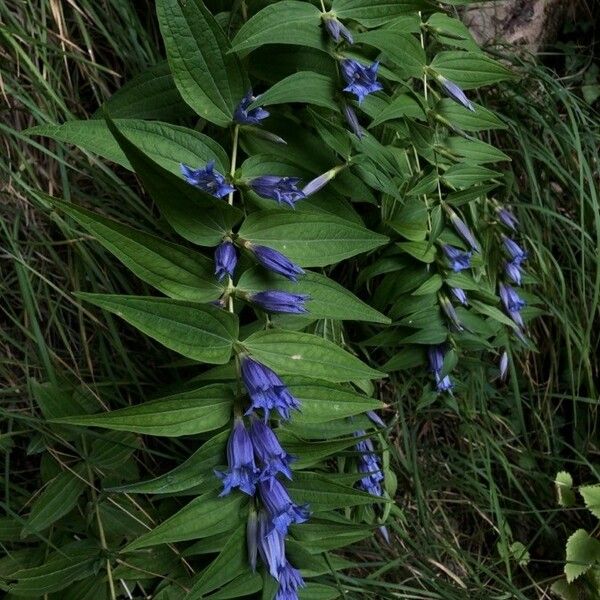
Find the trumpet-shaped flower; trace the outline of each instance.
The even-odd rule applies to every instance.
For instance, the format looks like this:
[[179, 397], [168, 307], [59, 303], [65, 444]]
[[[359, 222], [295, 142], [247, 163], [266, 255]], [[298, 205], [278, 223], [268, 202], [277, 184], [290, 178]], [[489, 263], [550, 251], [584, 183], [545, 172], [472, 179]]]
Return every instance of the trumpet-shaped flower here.
[[225, 176], [214, 169], [215, 160], [212, 160], [206, 164], [204, 168], [194, 169], [184, 164], [180, 164], [180, 168], [183, 176], [186, 182], [218, 198], [221, 198], [235, 191], [235, 187], [226, 181]]
[[383, 90], [382, 84], [377, 81], [377, 73], [379, 66], [378, 60], [367, 67], [353, 59], [345, 59], [341, 61], [341, 68], [342, 74], [347, 84], [343, 91], [354, 93], [361, 104], [368, 94]]

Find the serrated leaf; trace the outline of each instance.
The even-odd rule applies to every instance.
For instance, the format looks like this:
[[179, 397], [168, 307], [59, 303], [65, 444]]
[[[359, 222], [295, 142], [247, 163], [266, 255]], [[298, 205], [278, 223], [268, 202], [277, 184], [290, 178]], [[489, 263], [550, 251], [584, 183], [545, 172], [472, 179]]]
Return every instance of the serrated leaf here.
[[223, 286], [215, 279], [213, 262], [202, 255], [187, 248], [165, 241], [160, 238], [132, 228], [87, 210], [52, 199], [52, 204], [73, 218], [90, 233], [138, 277], [172, 298], [200, 302], [210, 302], [219, 298], [223, 292]]
[[390, 322], [389, 318], [369, 306], [336, 282], [320, 274], [308, 271], [298, 282], [292, 282], [288, 279], [272, 273], [258, 267], [243, 272], [237, 285], [236, 289], [250, 293], [263, 290], [276, 289], [293, 293], [308, 294], [310, 299], [305, 303], [308, 312], [307, 316], [318, 318], [328, 318], [340, 320], [355, 320], [382, 323], [386, 324]]
[[367, 27], [375, 27], [388, 23], [396, 17], [403, 15], [410, 15], [420, 10], [426, 9], [428, 6], [426, 0], [334, 0], [333, 9], [339, 19], [349, 19], [357, 21]]
[[389, 238], [373, 232], [355, 223], [328, 215], [276, 210], [251, 213], [240, 227], [239, 236], [255, 244], [269, 246], [281, 252], [293, 261], [305, 267], [325, 266], [373, 249], [386, 243]]
[[586, 508], [591, 511], [594, 516], [600, 519], [600, 484], [595, 484], [597, 485], [582, 486], [579, 488], [579, 492], [583, 498]]
[[156, 4], [158, 19], [171, 71], [176, 85], [182, 97], [202, 118], [221, 126], [227, 126], [232, 120], [234, 108], [244, 95], [249, 87], [249, 83], [236, 55], [229, 53], [230, 47], [229, 41], [219, 25], [201, 0], [187, 0], [183, 2], [176, 0], [157, 0]]
[[243, 509], [247, 507], [248, 497], [243, 494], [233, 493], [224, 497], [218, 497], [215, 492], [209, 492], [194, 499], [183, 508], [149, 532], [141, 536], [128, 545], [123, 551], [129, 552], [143, 548], [160, 544], [203, 538], [225, 532], [235, 528], [245, 517], [241, 514]]
[[561, 507], [568, 508], [574, 505], [576, 500], [574, 491], [573, 490], [573, 480], [571, 474], [565, 471], [561, 471], [556, 473], [555, 482], [558, 503]]
[[128, 431], [158, 436], [175, 437], [185, 435], [190, 435], [213, 430], [226, 425], [231, 416], [234, 395], [230, 387], [222, 384], [216, 384], [143, 403], [137, 405], [99, 414], [68, 417], [54, 420], [64, 424], [99, 427], [122, 431]]
[[238, 335], [238, 316], [215, 307], [164, 298], [79, 293], [78, 296], [120, 317], [130, 324], [168, 348], [197, 361], [215, 364], [225, 364], [230, 359], [232, 346]]
[[566, 562], [564, 567], [564, 571], [568, 583], [571, 583], [580, 576], [587, 572], [596, 562], [600, 561], [600, 541], [593, 538], [583, 529], [579, 529], [569, 537], [566, 547]]
[[330, 341], [313, 334], [271, 329], [254, 333], [242, 343], [254, 358], [268, 366], [278, 373], [313, 377], [333, 382], [340, 382], [364, 379], [382, 378], [384, 374], [369, 367], [357, 358]]
[[481, 52], [453, 51], [444, 51], [438, 53], [430, 64], [431, 68], [464, 89], [471, 89], [514, 78], [513, 73], [500, 63]]
[[233, 52], [244, 53], [267, 44], [289, 44], [313, 47], [320, 50], [325, 50], [324, 33], [320, 26], [321, 14], [317, 8], [309, 3], [293, 0], [283, 0], [267, 6], [251, 17], [240, 29], [232, 41]]

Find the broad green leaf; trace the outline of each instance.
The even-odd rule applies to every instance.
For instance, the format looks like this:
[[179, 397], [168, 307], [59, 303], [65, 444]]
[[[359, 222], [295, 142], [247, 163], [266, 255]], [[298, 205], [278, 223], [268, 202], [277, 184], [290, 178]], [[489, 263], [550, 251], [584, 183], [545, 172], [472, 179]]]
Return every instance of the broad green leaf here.
[[399, 211], [394, 216], [393, 220], [388, 223], [393, 229], [409, 240], [416, 242], [424, 241], [426, 237], [428, 226], [428, 215], [427, 206], [422, 198], [413, 197], [406, 199], [405, 203]]
[[436, 247], [425, 241], [409, 241], [407, 242], [399, 242], [397, 245], [405, 252], [414, 258], [422, 262], [430, 264], [436, 259]]
[[158, 436], [175, 437], [200, 433], [213, 430], [223, 426], [230, 420], [233, 401], [233, 392], [228, 385], [216, 384], [193, 390], [100, 414], [66, 417], [55, 421], [66, 424], [99, 427], [116, 430], [148, 434]]
[[349, 524], [319, 523], [309, 523], [303, 523], [304, 527], [296, 526], [292, 527], [293, 536], [302, 546], [312, 553], [319, 553], [334, 549], [343, 547], [366, 538], [372, 534], [372, 529], [367, 526], [354, 526]]
[[372, 128], [384, 122], [405, 117], [424, 120], [425, 114], [422, 108], [417, 101], [407, 94], [401, 94], [397, 96], [374, 118], [369, 127]]
[[214, 364], [224, 364], [229, 360], [233, 343], [238, 336], [238, 325], [237, 316], [210, 305], [205, 306], [189, 302], [162, 298], [79, 293], [79, 297], [119, 316], [145, 334], [171, 349], [189, 358], [202, 362]]
[[94, 439], [87, 460], [89, 464], [102, 470], [114, 470], [121, 466], [132, 454], [139, 446], [139, 438], [136, 436], [127, 432], [113, 431], [109, 431]]
[[417, 347], [408, 346], [401, 350], [386, 362], [383, 366], [386, 372], [400, 371], [422, 366], [426, 364], [426, 357], [424, 351]]
[[497, 321], [515, 330], [516, 325], [512, 320], [496, 307], [492, 306], [480, 301], [471, 299], [470, 302], [474, 309], [481, 314], [488, 316]]
[[55, 206], [73, 218], [90, 233], [138, 277], [172, 298], [200, 302], [210, 302], [219, 298], [223, 292], [223, 286], [215, 279], [213, 262], [197, 252], [119, 223], [82, 208], [53, 200]]
[[200, 600], [206, 597], [206, 594], [228, 583], [232, 580], [246, 571], [250, 571], [246, 549], [246, 523], [241, 523], [239, 527], [234, 531], [219, 554], [201, 574], [192, 587], [187, 597], [190, 600]]
[[513, 73], [499, 62], [480, 52], [452, 51], [445, 51], [437, 54], [430, 65], [432, 69], [465, 89], [471, 89], [496, 83], [514, 77]]
[[149, 68], [128, 82], [109, 98], [104, 104], [104, 108], [114, 119], [118, 118], [166, 120], [177, 119], [194, 113], [183, 100], [176, 87], [167, 61], [164, 60]]
[[590, 510], [594, 516], [600, 519], [600, 484], [595, 484], [597, 485], [582, 486], [579, 488], [579, 492], [583, 498], [586, 508]]
[[414, 291], [412, 293], [413, 296], [419, 296], [428, 295], [437, 292], [441, 288], [443, 284], [443, 280], [440, 274], [434, 273], [428, 280], [423, 283]]
[[232, 228], [240, 219], [242, 215], [241, 211], [220, 199], [218, 199], [187, 183], [181, 178], [164, 169], [124, 136], [112, 121], [107, 121], [110, 130], [147, 190], [159, 207], [165, 218], [178, 234], [191, 242], [206, 246], [214, 246], [220, 243], [224, 235], [229, 234]]
[[[197, 131], [180, 126], [158, 122], [152, 122], [131, 118], [115, 118], [114, 122], [119, 131], [134, 145], [155, 162], [172, 173], [180, 176], [180, 162], [196, 168], [203, 166], [211, 160], [215, 160], [215, 168], [225, 174], [229, 169], [229, 158], [221, 146], [209, 137]], [[91, 152], [127, 168], [132, 169], [131, 164], [110, 131], [105, 120], [101, 119], [69, 121], [61, 125], [44, 125], [33, 127], [24, 132], [29, 135], [38, 135], [76, 145], [86, 151]]]
[[451, 17], [443, 13], [434, 13], [427, 21], [427, 28], [444, 44], [476, 52], [480, 51], [478, 46], [467, 27], [460, 19]]
[[259, 267], [255, 267], [243, 273], [235, 289], [250, 293], [263, 290], [276, 289], [299, 294], [308, 294], [310, 298], [305, 305], [308, 311], [308, 316], [316, 318], [328, 318], [340, 320], [355, 320], [382, 323], [386, 324], [390, 322], [389, 318], [369, 306], [336, 282], [318, 273], [307, 271], [303, 277], [297, 282], [293, 282], [286, 278], [269, 272]]
[[576, 500], [574, 491], [573, 490], [573, 480], [571, 474], [565, 471], [561, 471], [556, 473], [555, 482], [558, 503], [561, 507], [568, 508], [574, 506]]
[[404, 15], [410, 15], [420, 10], [428, 8], [428, 3], [424, 0], [334, 0], [333, 5], [333, 10], [339, 19], [351, 19], [357, 21], [367, 27], [376, 27], [388, 23], [396, 17]]
[[152, 530], [130, 543], [124, 550], [128, 552], [143, 548], [160, 544], [202, 538], [233, 530], [241, 521], [245, 521], [245, 516], [241, 514], [244, 508], [247, 508], [248, 496], [233, 493], [224, 497], [218, 497], [215, 492], [209, 492], [194, 499], [183, 508]]
[[451, 153], [463, 157], [468, 163], [480, 164], [510, 161], [510, 158], [504, 153], [495, 147], [481, 140], [468, 139], [458, 136], [453, 136], [446, 140], [445, 145]]
[[338, 588], [311, 581], [308, 581], [305, 587], [298, 589], [298, 596], [299, 600], [335, 600], [342, 597], [342, 596]]
[[380, 29], [356, 35], [355, 42], [366, 44], [374, 47], [381, 51], [388, 60], [391, 61], [404, 77], [422, 77], [426, 63], [426, 59], [425, 52], [417, 38], [409, 33], [404, 34], [393, 30]]
[[355, 445], [357, 440], [354, 436], [343, 439], [338, 439], [322, 441], [309, 441], [300, 438], [289, 432], [283, 431], [279, 437], [280, 441], [283, 446], [292, 456], [296, 457], [292, 467], [295, 469], [300, 469], [313, 466], [333, 455], [339, 454]]
[[577, 578], [585, 573], [596, 563], [600, 561], [600, 541], [592, 537], [583, 529], [579, 529], [569, 537], [566, 547], [566, 562], [564, 567], [564, 571], [568, 583], [572, 583]]
[[249, 19], [240, 29], [232, 42], [233, 51], [240, 53], [246, 53], [251, 50], [267, 44], [287, 44], [307, 46], [322, 50], [327, 49], [324, 42], [325, 36], [321, 26], [321, 13], [316, 7], [309, 3], [296, 0], [283, 0], [267, 6]]
[[373, 249], [386, 243], [389, 238], [373, 232], [355, 223], [327, 215], [303, 213], [286, 210], [272, 210], [253, 213], [247, 217], [239, 231], [240, 237], [255, 244], [269, 246], [281, 252], [293, 261], [305, 267], [325, 266]]
[[437, 104], [436, 111], [441, 117], [460, 129], [469, 132], [475, 132], [493, 129], [506, 129], [507, 127], [493, 112], [477, 104], [473, 104], [475, 108], [475, 112], [467, 110], [462, 106], [449, 98], [444, 98]]
[[78, 394], [72, 385], [68, 384], [55, 384], [48, 382], [41, 383], [32, 379], [30, 382], [34, 398], [43, 415], [47, 419], [51, 419], [86, 412], [94, 412], [97, 408], [97, 402], [89, 403], [85, 397]]
[[229, 53], [230, 47], [229, 41], [219, 25], [201, 0], [157, 0], [156, 4], [158, 19], [171, 71], [176, 85], [183, 99], [204, 119], [221, 126], [226, 126], [232, 121], [233, 111], [250, 86], [236, 55]]
[[86, 488], [86, 482], [79, 473], [80, 468], [73, 471], [66, 470], [57, 475], [42, 491], [34, 500], [29, 515], [21, 533], [21, 538], [33, 533], [39, 533], [67, 514], [74, 508], [79, 498]]
[[181, 464], [170, 471], [153, 479], [134, 483], [111, 489], [116, 492], [129, 493], [162, 494], [180, 492], [206, 483], [215, 480], [213, 469], [218, 466], [225, 463], [225, 448], [230, 431], [226, 430], [218, 434], [208, 441]]
[[260, 96], [250, 107], [290, 103], [302, 103], [318, 105], [335, 111], [339, 111], [339, 105], [335, 98], [335, 84], [330, 77], [309, 71], [299, 71], [278, 82]]
[[267, 365], [278, 373], [306, 376], [333, 382], [340, 382], [367, 379], [382, 378], [384, 374], [369, 367], [361, 361], [332, 342], [313, 334], [271, 329], [254, 333], [243, 342], [244, 346], [255, 359]]
[[263, 578], [261, 574], [248, 572], [238, 577], [218, 591], [207, 597], [207, 600], [229, 600], [235, 598], [247, 596], [259, 592], [263, 586]]
[[[442, 179], [446, 183], [454, 189], [469, 188], [478, 184], [492, 180], [502, 176], [499, 172], [490, 169], [479, 165], [460, 163], [452, 166], [445, 172]], [[486, 193], [487, 186], [479, 186], [472, 192], [476, 198]], [[460, 197], [460, 201], [453, 205], [459, 205], [473, 199], [470, 190], [466, 200]]]

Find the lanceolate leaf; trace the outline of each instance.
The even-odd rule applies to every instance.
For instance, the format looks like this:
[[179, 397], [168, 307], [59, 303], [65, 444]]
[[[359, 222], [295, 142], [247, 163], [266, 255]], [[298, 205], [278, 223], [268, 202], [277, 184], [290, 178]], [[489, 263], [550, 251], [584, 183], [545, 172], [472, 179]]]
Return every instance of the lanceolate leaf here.
[[220, 126], [228, 125], [232, 120], [233, 110], [247, 90], [249, 84], [236, 55], [229, 53], [229, 43], [225, 34], [201, 0], [157, 0], [157, 14], [174, 80], [184, 100], [202, 117]]
[[80, 297], [119, 316], [142, 332], [182, 355], [195, 360], [215, 364], [223, 364], [229, 361], [233, 341], [237, 338], [238, 330], [237, 316], [212, 306], [205, 306], [193, 303], [163, 298], [95, 294], [86, 294], [80, 293]]
[[318, 378], [333, 382], [339, 382], [384, 377], [383, 373], [370, 368], [357, 358], [333, 343], [318, 336], [312, 334], [272, 329], [258, 332], [244, 340], [243, 345], [256, 360], [265, 364], [277, 372], [283, 374], [299, 375]]
[[195, 434], [216, 429], [228, 423], [231, 415], [233, 400], [233, 393], [230, 387], [222, 384], [216, 384], [202, 388], [147, 402], [137, 405], [99, 414], [68, 417], [55, 420], [57, 422], [74, 425], [101, 427], [109, 429], [135, 432], [158, 436], [174, 437]]
[[428, 3], [424, 0], [334, 0], [333, 5], [333, 9], [339, 19], [350, 19], [355, 20], [367, 27], [374, 27], [390, 22], [394, 17], [411, 14], [428, 7]]
[[313, 214], [279, 210], [253, 212], [244, 222], [239, 232], [240, 237], [258, 245], [271, 246], [302, 266], [311, 267], [328, 265], [380, 246], [387, 242], [388, 237], [372, 232], [357, 224], [329, 215]]
[[500, 63], [480, 52], [446, 51], [437, 54], [430, 65], [434, 70], [465, 89], [470, 89], [492, 84], [501, 81], [513, 78], [512, 72]]
[[213, 261], [187, 248], [165, 241], [160, 238], [126, 226], [79, 207], [52, 200], [53, 204], [72, 217], [89, 232], [106, 248], [121, 260], [135, 275], [172, 298], [201, 302], [210, 302], [219, 298], [223, 292], [223, 286], [219, 284], [214, 274], [214, 266]]

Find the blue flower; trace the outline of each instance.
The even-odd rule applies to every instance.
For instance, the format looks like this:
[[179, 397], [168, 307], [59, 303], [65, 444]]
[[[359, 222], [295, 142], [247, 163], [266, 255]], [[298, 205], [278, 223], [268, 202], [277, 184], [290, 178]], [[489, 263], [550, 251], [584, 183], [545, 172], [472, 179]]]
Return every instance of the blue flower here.
[[[381, 497], [383, 494], [381, 483], [384, 479], [379, 460], [375, 452], [371, 439], [367, 438], [358, 442], [355, 447], [360, 454], [358, 465], [358, 471], [366, 475], [359, 482], [359, 486], [368, 493], [374, 496]], [[353, 434], [357, 437], [361, 437], [366, 435], [362, 429]]]
[[515, 215], [509, 210], [505, 208], [500, 208], [498, 211], [498, 217], [501, 222], [507, 227], [512, 230], [515, 231], [519, 223]]
[[520, 312], [526, 305], [525, 301], [519, 296], [516, 290], [512, 287], [503, 283], [499, 283], [499, 289], [500, 297], [505, 309], [509, 315], [518, 326], [523, 327], [523, 320], [520, 314]]
[[251, 503], [249, 510], [246, 528], [246, 540], [248, 561], [252, 571], [255, 572], [256, 568], [258, 549], [258, 515], [253, 505]]
[[326, 29], [333, 40], [338, 44], [340, 40], [340, 36], [348, 42], [351, 46], [354, 42], [351, 32], [333, 15], [326, 14], [322, 16]]
[[262, 197], [276, 200], [279, 204], [284, 203], [293, 207], [296, 202], [306, 197], [303, 191], [296, 187], [301, 180], [296, 177], [260, 176], [250, 181], [250, 186], [256, 193]]
[[378, 414], [373, 411], [367, 411], [366, 415], [373, 423], [380, 427], [384, 428], [386, 427], [385, 423]]
[[443, 246], [443, 250], [448, 260], [450, 268], [455, 272], [458, 272], [468, 268], [471, 266], [471, 260], [472, 252], [465, 252], [456, 247], [445, 244]]
[[278, 290], [268, 290], [255, 293], [250, 296], [250, 300], [258, 305], [265, 310], [271, 312], [299, 314], [308, 312], [304, 304], [310, 297], [305, 294], [296, 294]]
[[475, 238], [470, 229], [463, 220], [459, 218], [457, 214], [451, 209], [447, 209], [451, 222], [457, 232], [471, 247], [474, 251], [478, 251], [479, 246]]
[[306, 586], [299, 571], [292, 566], [288, 561], [279, 574], [279, 587], [274, 599], [275, 600], [298, 600], [298, 588]]
[[290, 525], [305, 522], [309, 519], [309, 513], [307, 505], [298, 505], [292, 501], [286, 489], [276, 478], [273, 477], [258, 483], [258, 487], [261, 499], [268, 511], [272, 526], [284, 536], [287, 532]]
[[514, 263], [520, 266], [521, 263], [528, 258], [528, 253], [524, 250], [513, 240], [503, 235], [503, 241], [504, 247], [506, 251]]
[[356, 113], [352, 107], [347, 104], [344, 104], [343, 109], [344, 115], [347, 122], [353, 132], [359, 139], [363, 138], [365, 134], [358, 120]]
[[507, 276], [511, 281], [517, 285], [521, 285], [522, 281], [522, 268], [519, 261], [513, 260], [505, 263], [505, 272]]
[[284, 536], [272, 526], [270, 517], [266, 511], [261, 510], [258, 516], [257, 545], [262, 560], [265, 564], [272, 577], [279, 580], [279, 575], [285, 566], [286, 562]]
[[224, 472], [216, 471], [215, 469], [215, 474], [222, 480], [224, 488], [220, 496], [228, 495], [234, 488], [238, 488], [243, 492], [249, 495], [254, 495], [259, 472], [255, 465], [253, 447], [248, 433], [242, 419], [238, 417], [235, 421], [227, 446], [228, 470]]
[[271, 114], [260, 106], [250, 110], [248, 108], [257, 98], [253, 95], [252, 90], [249, 90], [239, 103], [234, 112], [234, 121], [240, 124], [248, 124], [259, 125], [262, 120], [268, 117]]
[[263, 409], [265, 421], [269, 418], [270, 410], [276, 410], [283, 419], [288, 420], [290, 416], [290, 410], [298, 410], [300, 406], [299, 402], [289, 391], [283, 382], [276, 373], [264, 365], [248, 357], [243, 357], [241, 365], [242, 378], [252, 401], [248, 414], [258, 409]]
[[475, 111], [475, 107], [471, 101], [467, 97], [462, 89], [455, 83], [438, 74], [437, 78], [447, 95], [456, 102], [473, 112]]
[[304, 274], [304, 271], [297, 265], [291, 261], [284, 255], [273, 249], [265, 246], [257, 246], [250, 244], [248, 247], [253, 251], [258, 261], [268, 269], [285, 277], [293, 281], [297, 281], [298, 276]]
[[268, 425], [257, 419], [253, 419], [250, 428], [250, 435], [254, 449], [255, 455], [261, 465], [261, 478], [265, 479], [281, 473], [289, 479], [293, 479], [289, 464], [294, 460], [281, 446], [276, 435]]
[[228, 183], [223, 175], [214, 169], [215, 160], [211, 160], [204, 168], [194, 169], [182, 163], [180, 167], [182, 174], [186, 182], [218, 198], [221, 198], [235, 191], [235, 187]]
[[436, 383], [437, 383], [436, 387], [438, 392], [446, 391], [451, 390], [454, 386], [453, 382], [448, 375], [447, 375], [442, 378], [436, 377]]
[[463, 305], [467, 305], [468, 304], [468, 300], [466, 292], [461, 288], [453, 287], [452, 286], [451, 291], [451, 292], [458, 302]]
[[224, 241], [216, 248], [214, 257], [215, 259], [215, 274], [220, 282], [226, 275], [233, 276], [237, 262], [237, 254], [234, 245], [229, 241]]
[[506, 378], [508, 369], [509, 359], [508, 354], [505, 350], [501, 355], [499, 364], [500, 378], [503, 382]]
[[445, 349], [443, 345], [434, 345], [429, 347], [428, 352], [429, 364], [436, 381], [436, 388], [438, 392], [447, 391], [453, 389], [453, 383], [448, 375], [441, 377], [441, 372], [443, 368]]
[[463, 331], [464, 328], [459, 318], [455, 308], [446, 295], [440, 294], [440, 299], [439, 297], [441, 307], [444, 312], [453, 325], [460, 331]]
[[368, 94], [383, 90], [382, 84], [376, 80], [379, 62], [377, 61], [366, 67], [353, 59], [345, 59], [341, 61], [341, 68], [343, 77], [348, 85], [344, 89], [344, 91], [352, 93], [356, 95], [360, 105]]

